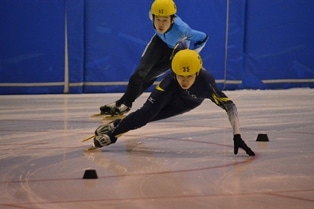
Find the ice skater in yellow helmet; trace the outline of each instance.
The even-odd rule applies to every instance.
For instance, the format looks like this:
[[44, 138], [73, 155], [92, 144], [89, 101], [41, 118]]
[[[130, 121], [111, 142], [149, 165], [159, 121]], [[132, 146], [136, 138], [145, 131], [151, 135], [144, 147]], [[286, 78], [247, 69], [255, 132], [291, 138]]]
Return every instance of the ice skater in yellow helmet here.
[[197, 73], [201, 70], [202, 66], [202, 60], [199, 54], [192, 50], [182, 50], [178, 52], [173, 59], [171, 64], [171, 68], [176, 75], [180, 75], [185, 76], [191, 75]]
[[246, 144], [243, 140], [240, 133], [240, 128], [236, 105], [220, 90], [217, 87], [214, 79], [211, 74], [202, 67], [202, 59], [198, 53], [189, 49], [183, 49], [174, 55], [171, 66], [172, 71], [168, 73], [162, 81], [157, 85], [155, 89], [150, 95], [142, 107], [136, 111], [131, 113], [123, 119], [117, 119], [108, 124], [100, 125], [95, 131], [94, 146], [100, 148], [115, 143], [122, 134], [131, 130], [140, 128], [153, 121], [160, 120], [182, 114], [195, 108], [201, 104], [205, 99], [209, 99], [218, 106], [226, 111], [229, 120], [231, 124], [234, 144], [234, 154], [238, 153], [239, 148], [243, 149], [249, 157], [256, 155]]
[[[172, 0], [154, 0], [150, 8], [149, 16], [153, 24], [154, 34], [144, 50], [139, 64], [130, 78], [125, 92], [120, 99], [114, 102], [100, 106], [100, 113], [108, 115], [121, 115], [127, 113], [131, 108], [134, 101], [162, 75], [168, 70], [170, 69], [170, 61], [173, 56], [178, 50], [182, 49], [183, 43], [190, 49], [200, 52], [207, 42], [208, 37], [206, 33], [193, 29], [177, 15], [177, 8], [175, 2]], [[134, 71], [134, 69], [129, 69], [129, 71]]]

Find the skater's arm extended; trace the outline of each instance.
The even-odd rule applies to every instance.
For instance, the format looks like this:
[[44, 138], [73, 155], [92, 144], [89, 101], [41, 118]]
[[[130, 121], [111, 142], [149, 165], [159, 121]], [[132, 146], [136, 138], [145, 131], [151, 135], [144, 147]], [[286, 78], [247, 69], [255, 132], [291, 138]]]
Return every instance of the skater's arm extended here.
[[216, 83], [211, 75], [209, 75], [208, 78], [208, 82], [210, 90], [211, 93], [210, 98], [215, 104], [223, 109], [227, 112], [228, 118], [233, 130], [234, 151], [235, 156], [238, 152], [239, 147], [240, 148], [244, 150], [249, 156], [255, 156], [255, 154], [246, 144], [243, 140], [240, 133], [240, 127], [237, 108], [236, 106], [231, 99], [230, 99], [221, 91], [216, 87]]

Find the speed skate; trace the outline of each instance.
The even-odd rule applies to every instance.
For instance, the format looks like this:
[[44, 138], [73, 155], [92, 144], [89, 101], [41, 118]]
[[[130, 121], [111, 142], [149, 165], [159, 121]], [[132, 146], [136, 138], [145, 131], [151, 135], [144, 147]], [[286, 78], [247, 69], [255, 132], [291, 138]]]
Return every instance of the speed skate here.
[[122, 121], [125, 116], [126, 115], [119, 115], [119, 117], [115, 117], [114, 120], [108, 121], [110, 122], [107, 121], [101, 124], [94, 132], [94, 134], [87, 137], [82, 140], [82, 142], [85, 142], [91, 140], [89, 139], [93, 139], [93, 146], [85, 150], [87, 151], [94, 150], [97, 148], [101, 148], [101, 147], [109, 145], [116, 142], [115, 141], [118, 139], [115, 137], [121, 136], [121, 134], [113, 137], [113, 141], [107, 134], [108, 134], [115, 129], [116, 126]]
[[[86, 152], [90, 151], [95, 150], [98, 148], [93, 145], [89, 147], [84, 150]], [[89, 136], [83, 139], [82, 142], [86, 142], [89, 141], [89, 140], [94, 138], [95, 136], [96, 135], [93, 135]]]
[[125, 115], [112, 115], [106, 114], [96, 113], [98, 114], [93, 114], [89, 117], [92, 118], [97, 118], [102, 117], [103, 120], [110, 120], [121, 119], [127, 116]]

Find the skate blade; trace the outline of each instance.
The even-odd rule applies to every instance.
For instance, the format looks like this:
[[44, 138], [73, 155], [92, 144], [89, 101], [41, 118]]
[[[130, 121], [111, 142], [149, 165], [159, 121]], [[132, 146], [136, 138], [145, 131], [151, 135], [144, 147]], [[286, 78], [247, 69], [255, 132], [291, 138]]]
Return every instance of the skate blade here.
[[85, 149], [84, 152], [87, 152], [97, 150], [98, 148], [94, 146], [92, 146], [90, 147]]
[[98, 114], [93, 114], [89, 117], [93, 118], [97, 117], [106, 116], [104, 114], [96, 113]]
[[96, 113], [98, 114], [94, 114], [89, 117], [91, 118], [95, 118], [104, 117], [101, 119], [105, 120], [108, 120], [121, 119], [127, 116], [125, 115], [111, 115]]
[[95, 137], [95, 135], [90, 135], [92, 136], [87, 137], [82, 140], [82, 142], [85, 142]]
[[114, 116], [110, 115], [104, 115], [103, 120], [109, 120], [122, 119], [126, 117], [126, 115], [112, 115]]

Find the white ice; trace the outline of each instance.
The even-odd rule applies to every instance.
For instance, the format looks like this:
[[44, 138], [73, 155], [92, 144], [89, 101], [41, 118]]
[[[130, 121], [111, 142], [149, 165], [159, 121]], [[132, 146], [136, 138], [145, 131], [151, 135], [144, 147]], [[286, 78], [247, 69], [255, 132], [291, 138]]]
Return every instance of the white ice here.
[[[97, 113], [101, 105], [115, 101], [122, 94], [42, 95], [16, 95], [0, 96], [0, 209], [52, 209], [56, 208], [69, 209], [125, 208], [132, 209], [184, 209], [199, 208], [224, 209], [232, 208], [251, 209], [314, 209], [314, 89], [290, 89], [286, 90], [245, 90], [224, 92], [237, 104], [243, 140], [256, 152], [256, 157], [249, 157], [241, 150], [237, 156], [233, 154], [232, 130], [225, 112], [208, 100], [198, 108], [188, 113], [165, 120], [151, 123], [144, 127], [127, 133], [119, 138], [117, 143], [92, 152], [84, 152], [84, 149], [90, 146], [93, 141], [81, 142], [82, 139], [92, 134], [99, 124], [109, 120], [100, 118], [89, 118], [92, 114]], [[95, 169], [99, 179], [82, 179], [86, 169]], [[147, 92], [136, 101], [132, 110], [139, 108], [147, 100]], [[258, 134], [267, 134], [270, 142], [256, 142]]]

